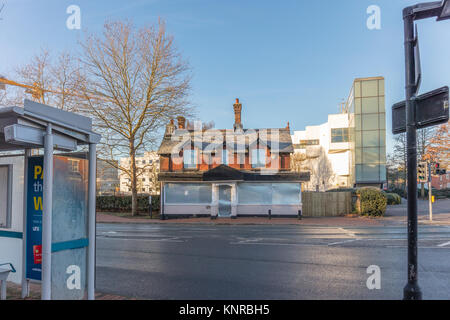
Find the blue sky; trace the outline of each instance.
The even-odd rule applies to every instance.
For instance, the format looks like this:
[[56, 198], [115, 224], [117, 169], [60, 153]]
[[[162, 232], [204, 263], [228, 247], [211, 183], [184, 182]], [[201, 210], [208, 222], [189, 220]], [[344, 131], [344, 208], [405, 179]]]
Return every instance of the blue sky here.
[[[77, 51], [77, 42], [85, 32], [100, 32], [105, 19], [130, 19], [138, 26], [154, 23], [160, 16], [166, 21], [168, 30], [175, 38], [177, 46], [194, 70], [192, 103], [197, 106], [198, 117], [204, 121], [214, 120], [217, 128], [231, 127], [234, 120], [232, 105], [237, 96], [243, 104], [243, 122], [245, 127], [284, 127], [289, 120], [293, 130], [303, 130], [306, 125], [314, 125], [326, 122], [328, 113], [337, 113], [340, 100], [347, 97], [354, 77], [380, 76], [386, 77], [386, 95], [388, 150], [391, 145], [390, 122], [390, 108], [393, 103], [404, 99], [404, 72], [402, 8], [419, 1], [399, 0], [344, 0], [340, 1], [324, 0], [306, 1], [282, 0], [278, 1], [226, 0], [159, 0], [121, 1], [55, 0], [42, 1], [26, 0], [0, 0], [5, 5], [0, 22], [0, 74], [8, 74], [18, 65], [25, 63], [44, 46], [54, 53], [63, 50]], [[450, 21], [437, 22], [433, 19], [419, 21], [423, 78], [421, 93], [450, 84]], [[66, 29], [66, 7], [76, 3], [81, 9], [81, 31]], [[370, 30], [365, 26], [368, 15], [365, 11], [369, 5], [378, 5], [381, 9], [381, 30]]]

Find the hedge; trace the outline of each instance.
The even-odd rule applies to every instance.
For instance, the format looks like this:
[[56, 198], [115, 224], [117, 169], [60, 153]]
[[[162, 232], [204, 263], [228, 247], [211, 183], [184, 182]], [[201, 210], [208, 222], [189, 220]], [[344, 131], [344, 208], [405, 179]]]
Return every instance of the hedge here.
[[387, 198], [384, 192], [378, 188], [372, 187], [361, 187], [356, 192], [358, 196], [359, 206], [359, 212], [361, 215], [376, 216], [383, 216], [385, 212], [387, 204]]
[[[129, 196], [96, 196], [96, 205], [97, 211], [110, 211], [114, 212], [123, 211], [131, 211], [132, 202], [131, 199], [131, 195]], [[149, 203], [148, 199], [149, 195], [138, 195], [138, 212], [149, 212]], [[160, 195], [152, 195], [152, 213], [159, 212], [160, 206]]]
[[[437, 190], [439, 189], [432, 188], [432, 195], [435, 196], [435, 199], [443, 199], [450, 198], [450, 188], [442, 189]], [[428, 198], [428, 191], [426, 188], [424, 193], [426, 198]], [[422, 189], [418, 188], [418, 197], [422, 196], [421, 195], [421, 190]]]
[[387, 200], [387, 205], [394, 205], [401, 204], [401, 197], [396, 193], [385, 193]]

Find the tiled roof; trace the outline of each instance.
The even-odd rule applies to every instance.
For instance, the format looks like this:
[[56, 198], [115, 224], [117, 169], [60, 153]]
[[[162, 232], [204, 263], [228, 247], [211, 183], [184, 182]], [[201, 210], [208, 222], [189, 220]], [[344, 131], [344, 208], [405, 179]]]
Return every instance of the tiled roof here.
[[206, 153], [213, 152], [225, 143], [234, 146], [234, 151], [238, 153], [247, 151], [255, 146], [258, 141], [260, 145], [267, 145], [272, 152], [285, 153], [292, 153], [294, 150], [292, 145], [292, 141], [289, 129], [285, 128], [265, 129], [246, 129], [233, 131], [233, 129], [212, 129], [200, 132], [199, 131], [178, 129], [171, 135], [165, 134], [157, 154], [171, 154], [177, 147], [178, 151], [191, 141], [196, 146]]

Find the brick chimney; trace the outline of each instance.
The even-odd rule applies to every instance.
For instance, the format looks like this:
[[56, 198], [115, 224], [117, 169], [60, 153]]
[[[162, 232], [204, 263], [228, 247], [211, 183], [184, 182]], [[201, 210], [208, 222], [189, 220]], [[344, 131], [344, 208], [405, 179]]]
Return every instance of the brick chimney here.
[[233, 105], [235, 116], [234, 130], [239, 129], [243, 129], [243, 127], [241, 121], [241, 116], [242, 104], [240, 103], [238, 98], [236, 98], [236, 101]]
[[178, 116], [177, 119], [178, 125], [178, 129], [185, 129], [185, 124], [186, 120], [185, 117], [181, 116]]

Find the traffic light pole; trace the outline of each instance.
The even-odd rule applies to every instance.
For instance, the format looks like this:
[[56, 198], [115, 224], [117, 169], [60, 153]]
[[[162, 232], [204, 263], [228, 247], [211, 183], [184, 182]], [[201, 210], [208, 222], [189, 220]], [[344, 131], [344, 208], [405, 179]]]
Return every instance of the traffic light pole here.
[[416, 91], [414, 51], [415, 38], [414, 35], [414, 19], [412, 7], [408, 7], [403, 10], [404, 27], [405, 65], [405, 71], [406, 113], [407, 155], [407, 201], [408, 221], [407, 225], [408, 241], [408, 280], [407, 284], [404, 288], [404, 300], [420, 300], [422, 296], [418, 283], [417, 235], [418, 234], [417, 225], [417, 152], [415, 114], [415, 99]]
[[429, 220], [432, 221], [432, 183], [431, 166], [431, 162], [428, 162], [428, 175], [427, 180], [428, 178], [428, 184], [429, 208]]

